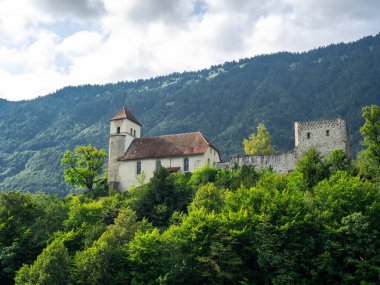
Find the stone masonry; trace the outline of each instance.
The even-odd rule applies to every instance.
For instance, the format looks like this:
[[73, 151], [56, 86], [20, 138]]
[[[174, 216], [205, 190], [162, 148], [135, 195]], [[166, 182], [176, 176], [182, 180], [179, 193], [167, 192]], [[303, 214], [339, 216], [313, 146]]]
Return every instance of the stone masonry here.
[[340, 149], [349, 154], [349, 136], [346, 121], [340, 117], [334, 120], [321, 120], [305, 122], [294, 122], [295, 140], [295, 147], [292, 151], [265, 155], [247, 155], [233, 158], [230, 162], [224, 165], [220, 165], [220, 167], [226, 167], [237, 164], [239, 165], [248, 164], [254, 165], [256, 169], [265, 169], [271, 167], [275, 173], [287, 173], [293, 171], [299, 158], [310, 148], [314, 148], [324, 156], [336, 149]]

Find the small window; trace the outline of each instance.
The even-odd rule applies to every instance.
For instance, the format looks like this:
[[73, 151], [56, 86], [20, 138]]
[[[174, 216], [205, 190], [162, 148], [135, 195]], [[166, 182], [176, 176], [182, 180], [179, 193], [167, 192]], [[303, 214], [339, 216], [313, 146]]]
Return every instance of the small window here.
[[131, 127], [130, 132], [131, 136], [133, 133], [133, 129]]
[[119, 135], [120, 131], [120, 127], [117, 127], [117, 132]]
[[184, 170], [185, 172], [189, 171], [189, 158], [184, 158]]
[[208, 158], [208, 160], [207, 164], [210, 165], [210, 158]]
[[141, 174], [141, 161], [137, 161], [136, 170], [136, 174], [139, 175]]
[[133, 136], [136, 137], [136, 130], [132, 131], [134, 132]]
[[326, 136], [329, 136], [329, 130], [326, 130]]
[[156, 160], [156, 171], [158, 171], [161, 167], [161, 160]]
[[308, 133], [307, 134], [307, 139], [310, 139], [310, 135], [312, 134]]

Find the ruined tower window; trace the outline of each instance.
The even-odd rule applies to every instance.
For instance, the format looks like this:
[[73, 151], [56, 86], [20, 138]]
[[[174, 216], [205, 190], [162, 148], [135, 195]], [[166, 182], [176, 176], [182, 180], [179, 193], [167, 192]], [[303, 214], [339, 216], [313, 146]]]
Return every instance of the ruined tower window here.
[[310, 135], [312, 134], [308, 133], [307, 134], [307, 139], [310, 139]]
[[137, 161], [136, 169], [136, 173], [137, 175], [141, 174], [141, 161]]
[[185, 172], [189, 171], [189, 158], [184, 158], [184, 170]]
[[329, 136], [329, 130], [326, 130], [326, 136]]
[[120, 131], [120, 127], [117, 127], [117, 132], [119, 135]]

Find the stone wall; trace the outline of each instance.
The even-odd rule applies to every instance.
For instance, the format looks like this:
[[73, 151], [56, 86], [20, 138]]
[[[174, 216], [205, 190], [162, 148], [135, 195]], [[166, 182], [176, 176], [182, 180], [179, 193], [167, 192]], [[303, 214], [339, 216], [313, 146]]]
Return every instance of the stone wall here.
[[109, 138], [109, 147], [108, 176], [108, 183], [114, 185], [114, 189], [116, 189], [115, 186], [119, 181], [120, 183], [120, 179], [118, 171], [120, 166], [120, 162], [117, 159], [120, 155], [124, 153], [125, 149], [125, 141], [126, 135], [120, 134], [112, 134]]
[[322, 120], [306, 122], [297, 122], [294, 124], [295, 136], [295, 147], [297, 155], [300, 156], [306, 151], [312, 147], [319, 151], [321, 154], [325, 156], [335, 149], [341, 149], [348, 153], [349, 152], [348, 145], [348, 133], [346, 123], [344, 119], [338, 118], [334, 120]]
[[275, 154], [261, 155], [254, 155], [237, 157], [231, 160], [232, 165], [238, 164], [240, 166], [244, 164], [250, 164], [254, 165], [256, 169], [260, 170], [261, 169], [266, 169], [271, 167], [274, 172], [281, 173], [287, 173], [295, 169], [296, 163], [296, 158], [294, 150], [289, 152], [279, 153]]
[[294, 150], [288, 152], [265, 155], [254, 155], [237, 157], [233, 158], [230, 162], [218, 165], [219, 168], [230, 167], [236, 164], [240, 166], [244, 164], [253, 164], [257, 170], [264, 169], [271, 167], [275, 173], [286, 173], [295, 169], [297, 161], [305, 152], [311, 148], [314, 148], [324, 156], [326, 156], [335, 149], [340, 149], [349, 154], [349, 139], [346, 121], [340, 118], [333, 120], [322, 120], [306, 122], [294, 122], [295, 138], [295, 146]]

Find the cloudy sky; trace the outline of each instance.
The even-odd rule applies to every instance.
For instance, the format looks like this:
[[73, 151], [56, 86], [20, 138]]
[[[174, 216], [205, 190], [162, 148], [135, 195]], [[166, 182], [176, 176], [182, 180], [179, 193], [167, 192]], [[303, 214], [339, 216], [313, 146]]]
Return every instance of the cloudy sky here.
[[353, 41], [367, 35], [374, 35], [380, 32], [380, 0], [194, 0], [0, 0], [0, 97], [14, 101], [42, 96], [68, 85], [106, 83], [152, 77], [178, 71], [197, 70], [228, 61], [276, 51], [303, 51], [332, 43]]

